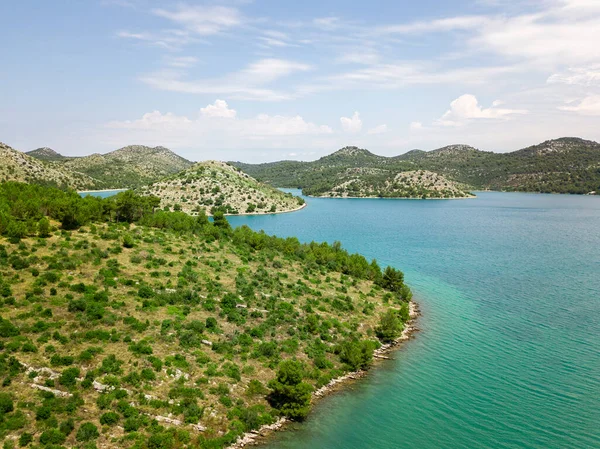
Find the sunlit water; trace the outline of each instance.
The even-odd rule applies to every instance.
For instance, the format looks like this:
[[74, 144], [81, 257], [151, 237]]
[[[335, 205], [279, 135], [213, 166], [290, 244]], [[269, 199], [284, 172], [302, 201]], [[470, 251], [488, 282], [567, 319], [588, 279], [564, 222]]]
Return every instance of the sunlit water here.
[[305, 241], [340, 241], [348, 249], [403, 269], [423, 312], [418, 324], [422, 331], [394, 355], [395, 360], [381, 364], [368, 378], [319, 403], [306, 423], [274, 436], [267, 445], [268, 449], [461, 448], [600, 448], [600, 197], [498, 193], [479, 193], [477, 199], [445, 201], [344, 199], [307, 199], [308, 207], [298, 212], [280, 215], [228, 217], [233, 226], [243, 224], [281, 236], [296, 236]]

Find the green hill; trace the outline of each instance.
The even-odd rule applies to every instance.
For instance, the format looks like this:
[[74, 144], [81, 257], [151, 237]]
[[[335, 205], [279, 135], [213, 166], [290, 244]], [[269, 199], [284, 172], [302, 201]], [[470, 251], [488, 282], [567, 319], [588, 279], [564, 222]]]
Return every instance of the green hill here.
[[222, 448], [231, 444], [244, 434], [284, 417], [301, 421], [309, 411], [312, 392], [347, 372], [366, 368], [372, 363], [375, 347], [398, 338], [409, 315], [410, 292], [401, 272], [388, 267], [383, 273], [376, 263], [348, 253], [337, 244], [302, 244], [296, 239], [271, 237], [244, 227], [232, 229], [220, 213], [212, 223], [202, 214], [195, 218], [181, 212], [156, 211], [157, 198], [136, 196], [130, 191], [108, 198], [79, 197], [76, 193], [17, 183], [0, 183], [0, 383], [0, 437], [6, 447], [159, 448]]
[[48, 161], [62, 161], [69, 158], [64, 156], [52, 149], [47, 147], [43, 147], [24, 153], [31, 157], [33, 157], [39, 160]]
[[87, 175], [95, 180], [95, 188], [136, 188], [189, 168], [193, 163], [181, 157], [164, 147], [151, 147], [136, 145], [131, 145], [106, 154], [94, 154], [82, 157], [65, 157], [49, 149], [40, 149], [27, 153], [33, 157], [48, 162], [53, 167]]
[[75, 172], [59, 165], [55, 165], [42, 162], [35, 158], [14, 149], [0, 142], [0, 182], [11, 181], [17, 181], [58, 187], [63, 188], [83, 189], [94, 188], [97, 184], [96, 180], [83, 173]]
[[198, 163], [183, 171], [138, 190], [143, 194], [157, 196], [161, 201], [161, 207], [175, 208], [194, 215], [201, 211], [208, 214], [217, 208], [228, 214], [254, 214], [284, 212], [295, 210], [304, 205], [304, 200], [257, 181], [233, 166], [217, 161], [207, 161]]
[[[600, 144], [578, 138], [561, 138], [510, 153], [485, 152], [466, 145], [453, 145], [430, 151], [415, 150], [395, 157], [376, 156], [369, 152], [352, 147], [344, 149], [313, 162], [286, 161], [255, 165], [236, 162], [235, 165], [255, 178], [279, 187], [301, 187], [306, 193], [326, 191], [346, 180], [348, 168], [377, 169], [393, 174], [424, 170], [442, 175], [452, 182], [474, 189], [586, 194], [600, 191]], [[374, 172], [367, 170], [358, 178], [369, 184], [368, 177]], [[382, 181], [375, 184], [380, 192], [386, 194]]]

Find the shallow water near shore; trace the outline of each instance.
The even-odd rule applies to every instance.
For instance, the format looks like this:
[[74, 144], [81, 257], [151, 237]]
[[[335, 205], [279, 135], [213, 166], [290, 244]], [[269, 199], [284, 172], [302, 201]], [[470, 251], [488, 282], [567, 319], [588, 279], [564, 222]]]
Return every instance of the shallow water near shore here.
[[270, 438], [265, 449], [377, 448], [579, 448], [600, 447], [600, 235], [600, 197], [480, 192], [478, 198], [461, 201], [417, 201], [366, 199], [329, 199], [307, 198], [308, 208], [289, 214], [263, 216], [227, 217], [234, 227], [243, 224], [281, 236], [296, 236], [303, 241], [341, 241], [345, 248], [403, 270], [421, 308], [417, 337], [401, 347], [391, 361], [380, 364], [368, 377], [319, 402], [305, 424], [295, 426]]

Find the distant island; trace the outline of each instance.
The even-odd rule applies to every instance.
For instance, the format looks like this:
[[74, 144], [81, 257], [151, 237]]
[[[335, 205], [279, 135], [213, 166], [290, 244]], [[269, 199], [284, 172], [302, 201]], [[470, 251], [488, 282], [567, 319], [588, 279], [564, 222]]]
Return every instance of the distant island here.
[[561, 138], [509, 153], [498, 153], [481, 151], [467, 145], [453, 145], [430, 151], [414, 150], [395, 157], [378, 156], [365, 149], [346, 147], [330, 155], [311, 162], [287, 161], [259, 164], [231, 163], [257, 179], [277, 187], [301, 188], [305, 194], [319, 196], [398, 197], [449, 198], [467, 196], [469, 190], [486, 190], [582, 194], [597, 194], [600, 190], [600, 144], [578, 138]]
[[301, 198], [259, 182], [236, 168], [223, 162], [215, 161], [208, 161], [198, 163], [185, 170], [151, 184], [137, 190], [144, 195], [153, 195], [161, 199], [160, 207], [182, 211], [196, 216], [200, 212], [211, 214], [218, 210], [230, 215], [247, 214], [261, 214], [293, 211], [305, 207], [305, 201]]

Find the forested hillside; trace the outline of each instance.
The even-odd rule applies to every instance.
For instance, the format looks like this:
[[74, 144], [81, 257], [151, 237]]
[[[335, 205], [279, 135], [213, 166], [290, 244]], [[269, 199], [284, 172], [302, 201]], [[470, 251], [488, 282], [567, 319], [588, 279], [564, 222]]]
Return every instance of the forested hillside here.
[[310, 409], [312, 391], [346, 372], [369, 367], [376, 347], [398, 337], [408, 316], [409, 291], [401, 272], [389, 267], [382, 271], [375, 261], [344, 251], [339, 244], [300, 243], [297, 239], [271, 237], [244, 227], [232, 229], [220, 211], [211, 223], [202, 212], [195, 216], [157, 209], [159, 198], [138, 196], [129, 191], [104, 199], [48, 188], [11, 182], [0, 185], [0, 437], [6, 447], [149, 448], [153, 449], [218, 448], [230, 445], [242, 434], [284, 417], [302, 421]]
[[[485, 152], [466, 145], [453, 145], [430, 151], [414, 150], [396, 157], [385, 157], [374, 155], [366, 150], [349, 147], [313, 162], [284, 161], [258, 165], [233, 163], [238, 167], [255, 178], [279, 187], [301, 187], [308, 193], [326, 191], [347, 180], [348, 169], [359, 168], [365, 173], [358, 179], [363, 180], [373, 172], [365, 169], [383, 170], [394, 175], [398, 173], [425, 170], [445, 176], [450, 181], [475, 189], [585, 194], [600, 191], [600, 144], [577, 138], [561, 138], [510, 153]], [[380, 188], [381, 196], [385, 196], [385, 189]], [[379, 186], [385, 185], [380, 181]]]

